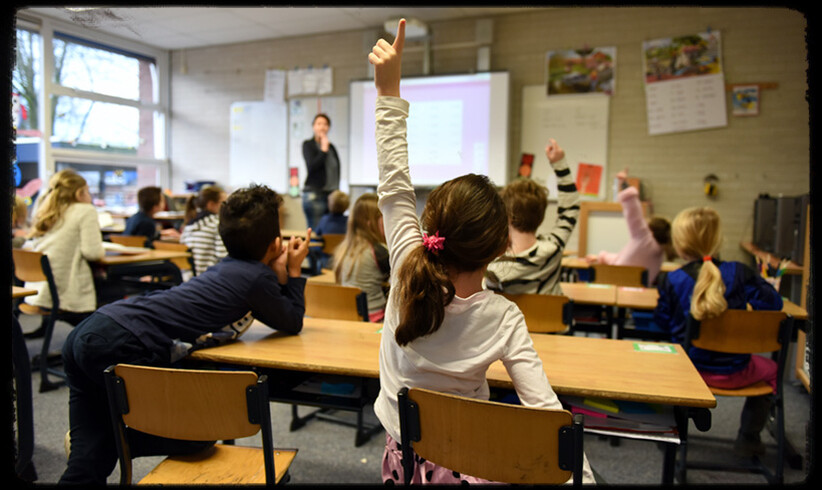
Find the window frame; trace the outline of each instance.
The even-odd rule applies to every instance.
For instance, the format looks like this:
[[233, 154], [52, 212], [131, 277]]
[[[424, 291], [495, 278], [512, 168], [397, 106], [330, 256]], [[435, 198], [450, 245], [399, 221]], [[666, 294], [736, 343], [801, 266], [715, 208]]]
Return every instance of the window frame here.
[[[40, 65], [41, 83], [38, 93], [39, 129], [42, 135], [38, 150], [39, 154], [38, 173], [43, 181], [47, 181], [56, 172], [56, 162], [71, 162], [79, 164], [104, 164], [136, 168], [143, 164], [156, 165], [159, 169], [160, 186], [167, 189], [171, 183], [170, 154], [170, 52], [129, 40], [83, 28], [67, 22], [40, 14], [23, 10], [17, 13], [15, 28], [24, 29], [38, 33], [41, 39]], [[155, 158], [70, 148], [52, 147], [52, 122], [47, 106], [58, 96], [78, 97], [96, 102], [117, 104], [160, 113], [164, 121], [162, 131], [163, 140], [162, 145], [163, 158]], [[150, 103], [70, 88], [53, 83], [53, 41], [55, 33], [71, 36], [101, 47], [154, 59], [156, 64], [158, 92], [158, 101]]]

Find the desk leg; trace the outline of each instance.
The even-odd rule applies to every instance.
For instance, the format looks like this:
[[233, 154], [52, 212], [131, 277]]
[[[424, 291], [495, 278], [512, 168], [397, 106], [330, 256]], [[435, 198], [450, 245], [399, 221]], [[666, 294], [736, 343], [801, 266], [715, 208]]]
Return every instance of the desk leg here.
[[624, 330], [627, 314], [627, 308], [623, 307], [617, 307], [616, 324], [616, 333], [614, 338], [618, 339], [622, 339], [624, 335]]

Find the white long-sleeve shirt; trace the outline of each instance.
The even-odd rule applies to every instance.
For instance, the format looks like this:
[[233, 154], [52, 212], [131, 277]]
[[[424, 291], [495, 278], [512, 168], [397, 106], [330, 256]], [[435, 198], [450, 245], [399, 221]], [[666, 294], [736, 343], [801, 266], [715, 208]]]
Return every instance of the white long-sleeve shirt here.
[[[102, 243], [102, 235], [100, 230], [97, 211], [92, 204], [85, 203], [72, 203], [52, 229], [44, 235], [32, 240], [32, 248], [47, 255], [57, 288], [61, 310], [76, 312], [88, 312], [96, 309], [96, 296], [91, 267], [88, 262], [101, 259], [105, 253]], [[46, 308], [52, 308], [52, 300], [47, 283], [43, 282], [27, 282], [26, 287], [36, 289], [38, 294], [25, 298], [26, 303]]]
[[[443, 323], [437, 331], [400, 347], [397, 343], [393, 333], [400, 322], [400, 306], [395, 294], [389, 294], [380, 347], [380, 391], [374, 406], [376, 415], [390, 436], [400, 442], [397, 394], [402, 387], [422, 387], [441, 392], [487, 400], [490, 394], [485, 372], [494, 361], [501, 360], [513, 382], [516, 391], [523, 405], [559, 409], [563, 409], [546, 376], [542, 362], [535, 350], [522, 313], [514, 303], [489, 290], [483, 290], [465, 298], [456, 296], [446, 308]], [[377, 99], [376, 113], [377, 121], [376, 137], [379, 169], [378, 204], [383, 215], [392, 276], [396, 276], [403, 261], [411, 249], [422, 244], [422, 234], [416, 212], [416, 198], [409, 174], [405, 119], [408, 115], [409, 103], [401, 98], [382, 96]], [[594, 483], [593, 475], [586, 459], [584, 463], [583, 478], [586, 483]], [[392, 285], [403, 278], [391, 277]]]

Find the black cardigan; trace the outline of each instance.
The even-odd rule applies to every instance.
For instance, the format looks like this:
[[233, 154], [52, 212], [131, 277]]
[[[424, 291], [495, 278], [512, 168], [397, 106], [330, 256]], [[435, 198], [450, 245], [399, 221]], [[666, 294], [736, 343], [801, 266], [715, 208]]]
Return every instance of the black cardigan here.
[[[328, 153], [322, 152], [313, 138], [303, 141], [303, 154], [307, 169], [307, 175], [304, 184], [305, 189], [311, 191], [322, 191], [326, 184], [326, 171], [325, 166]], [[339, 166], [340, 160], [334, 145], [329, 143], [329, 153], [333, 152]]]

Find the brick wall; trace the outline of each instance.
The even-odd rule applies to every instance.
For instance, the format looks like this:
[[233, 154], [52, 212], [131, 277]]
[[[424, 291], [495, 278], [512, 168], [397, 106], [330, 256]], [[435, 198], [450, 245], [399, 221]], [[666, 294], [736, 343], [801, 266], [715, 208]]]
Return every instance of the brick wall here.
[[[709, 204], [722, 214], [725, 239], [721, 254], [725, 259], [748, 260], [737, 244], [752, 237], [753, 201], [761, 193], [793, 195], [809, 192], [809, 112], [806, 96], [807, 47], [805, 41], [806, 22], [801, 13], [783, 8], [727, 8], [677, 7], [619, 8], [538, 8], [533, 12], [493, 16], [492, 70], [509, 70], [511, 81], [508, 173], [513, 178], [519, 161], [523, 86], [544, 83], [544, 56], [549, 50], [588, 46], [617, 46], [616, 94], [611, 98], [607, 179], [610, 183], [617, 171], [628, 165], [631, 174], [641, 179], [646, 198], [652, 201], [654, 212], [672, 218], [683, 207]], [[265, 70], [328, 65], [334, 68], [334, 95], [347, 95], [348, 80], [368, 77], [367, 53], [382, 29], [370, 29], [177, 51], [171, 56], [171, 153], [173, 189], [182, 188], [184, 180], [212, 179], [222, 183], [228, 181], [230, 103], [262, 99]], [[776, 83], [779, 87], [762, 91], [759, 117], [732, 117], [728, 95], [728, 126], [724, 128], [654, 136], [648, 136], [640, 45], [644, 40], [703, 32], [709, 27], [721, 33], [721, 52], [726, 83]], [[431, 23], [432, 38], [431, 74], [472, 71], [476, 66], [476, 18]], [[423, 70], [421, 46], [408, 42], [403, 70], [406, 75], [421, 75]], [[719, 195], [711, 200], [702, 193], [704, 175], [711, 173], [719, 177]], [[303, 226], [304, 222], [297, 200], [288, 200], [288, 228]], [[549, 209], [546, 223], [554, 217]]]

